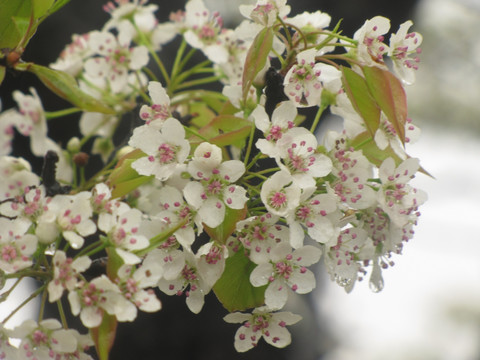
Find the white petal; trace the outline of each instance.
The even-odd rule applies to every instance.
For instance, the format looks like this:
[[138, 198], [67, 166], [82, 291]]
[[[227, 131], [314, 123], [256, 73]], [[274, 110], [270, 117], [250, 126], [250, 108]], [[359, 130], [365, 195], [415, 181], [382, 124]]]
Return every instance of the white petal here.
[[270, 278], [273, 274], [272, 265], [268, 263], [264, 263], [259, 265], [251, 272], [250, 277], [250, 281], [253, 286], [257, 287], [265, 285], [268, 283]]
[[276, 279], [268, 286], [265, 292], [265, 303], [268, 308], [272, 310], [277, 310], [282, 308], [286, 303], [288, 296], [288, 287], [286, 283], [282, 280]]

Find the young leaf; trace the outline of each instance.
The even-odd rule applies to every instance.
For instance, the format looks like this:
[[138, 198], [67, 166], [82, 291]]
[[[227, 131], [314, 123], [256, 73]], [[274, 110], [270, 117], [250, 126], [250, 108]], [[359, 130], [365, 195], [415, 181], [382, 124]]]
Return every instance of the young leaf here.
[[243, 100], [245, 101], [251, 86], [256, 76], [265, 66], [268, 55], [272, 48], [274, 33], [273, 29], [269, 27], [263, 29], [258, 33], [248, 51], [245, 63], [243, 76], [242, 79], [242, 90]]
[[350, 68], [342, 67], [342, 81], [344, 89], [354, 108], [363, 119], [370, 135], [373, 139], [378, 128], [380, 119], [380, 109], [370, 93], [365, 79]]
[[363, 71], [368, 88], [378, 105], [385, 114], [394, 127], [402, 143], [405, 144], [405, 125], [407, 117], [407, 103], [405, 91], [402, 84], [398, 78], [389, 71], [381, 69], [377, 67], [363, 67]]
[[75, 79], [69, 74], [65, 72], [53, 69], [32, 63], [20, 63], [15, 66], [15, 69], [22, 71], [27, 71], [35, 74], [45, 86], [60, 97], [70, 102], [77, 107], [85, 111], [109, 114], [115, 114], [114, 110], [99, 100], [83, 92], [79, 87]]
[[225, 269], [221, 277], [214, 286], [213, 289], [217, 297], [224, 307], [230, 312], [247, 310], [246, 309], [258, 307], [264, 304], [264, 294], [267, 286], [259, 287], [254, 287], [250, 282], [250, 273], [257, 266], [246, 257], [242, 247], [238, 252], [226, 259]]

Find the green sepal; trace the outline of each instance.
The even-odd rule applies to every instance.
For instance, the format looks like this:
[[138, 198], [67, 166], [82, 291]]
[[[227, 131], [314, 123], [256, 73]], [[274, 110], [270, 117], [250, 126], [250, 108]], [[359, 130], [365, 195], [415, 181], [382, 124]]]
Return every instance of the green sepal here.
[[252, 308], [258, 307], [264, 305], [264, 296], [267, 285], [260, 287], [254, 287], [250, 282], [250, 274], [257, 265], [246, 256], [243, 247], [238, 252], [226, 259], [225, 269], [222, 275], [213, 288], [218, 299], [229, 312], [242, 311]]

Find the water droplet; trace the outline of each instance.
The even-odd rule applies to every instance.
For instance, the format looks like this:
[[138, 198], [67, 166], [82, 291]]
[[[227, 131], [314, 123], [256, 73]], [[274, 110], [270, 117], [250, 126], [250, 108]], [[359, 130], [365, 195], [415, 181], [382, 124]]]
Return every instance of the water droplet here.
[[335, 279], [337, 283], [337, 284], [343, 287], [345, 287], [351, 284], [352, 283], [352, 279], [348, 278], [345, 278], [337, 275], [336, 274]]
[[384, 282], [383, 278], [381, 274], [381, 270], [380, 266], [377, 265], [379, 264], [375, 264], [372, 271], [369, 282], [369, 287], [372, 292], [376, 293], [380, 292], [383, 288], [384, 286]]

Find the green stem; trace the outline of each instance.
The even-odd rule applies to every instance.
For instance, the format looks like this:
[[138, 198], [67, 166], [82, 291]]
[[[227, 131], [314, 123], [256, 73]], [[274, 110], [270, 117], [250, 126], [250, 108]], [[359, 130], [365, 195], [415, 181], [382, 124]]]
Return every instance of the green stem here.
[[41, 301], [40, 308], [38, 316], [38, 321], [39, 323], [42, 319], [43, 320], [44, 315], [44, 311], [47, 297], [48, 291], [43, 291]]
[[206, 84], [218, 81], [223, 77], [220, 76], [210, 76], [212, 77], [207, 77], [199, 79], [183, 82], [179, 85], [177, 87], [178, 90], [200, 85]]
[[[246, 152], [245, 154], [244, 163], [245, 167], [248, 169], [249, 167], [247, 167], [248, 164], [248, 160], [250, 156], [251, 151], [253, 144], [254, 135], [255, 131], [255, 126], [252, 126], [251, 129], [249, 137], [249, 139]], [[253, 165], [254, 164], [250, 164], [250, 167]]]
[[204, 141], [209, 142], [209, 139], [208, 139], [196, 131], [186, 126], [184, 126], [185, 131], [199, 138]]
[[45, 112], [46, 119], [48, 120], [57, 118], [83, 111], [82, 109], [74, 107], [75, 108], [70, 108], [62, 110], [50, 112]]
[[326, 107], [323, 103], [319, 107], [317, 112], [313, 123], [310, 129], [310, 131], [313, 135], [320, 120], [322, 114]]
[[56, 301], [57, 305], [57, 306], [62, 324], [64, 329], [68, 329], [68, 325], [67, 321], [63, 307], [63, 305], [61, 301], [61, 299], [60, 299]]
[[257, 161], [264, 155], [260, 152], [258, 153], [257, 153], [253, 159], [252, 159], [248, 165], [246, 165], [246, 171], [248, 171], [251, 167], [257, 163]]
[[34, 292], [26, 299], [11, 312], [11, 313], [0, 323], [4, 325], [5, 324], [24, 306], [32, 300], [34, 299], [45, 289], [46, 285], [44, 285], [40, 287]]

